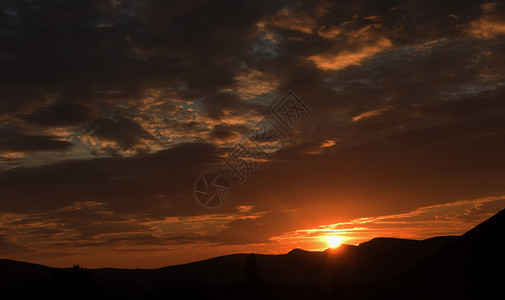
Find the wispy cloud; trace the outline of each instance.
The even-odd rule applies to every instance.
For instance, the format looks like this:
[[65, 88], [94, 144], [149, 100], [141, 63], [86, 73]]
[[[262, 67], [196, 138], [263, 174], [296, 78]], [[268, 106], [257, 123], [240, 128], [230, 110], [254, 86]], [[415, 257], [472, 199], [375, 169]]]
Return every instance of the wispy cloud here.
[[365, 217], [337, 223], [319, 226], [318, 228], [297, 230], [271, 239], [281, 242], [312, 241], [316, 246], [326, 246], [322, 237], [336, 235], [344, 238], [344, 243], [357, 244], [375, 237], [391, 237], [417, 239], [424, 239], [436, 236], [455, 235], [460, 235], [493, 215], [505, 207], [505, 196], [496, 196], [469, 200], [465, 200], [442, 204], [423, 207], [405, 213], [372, 217]]

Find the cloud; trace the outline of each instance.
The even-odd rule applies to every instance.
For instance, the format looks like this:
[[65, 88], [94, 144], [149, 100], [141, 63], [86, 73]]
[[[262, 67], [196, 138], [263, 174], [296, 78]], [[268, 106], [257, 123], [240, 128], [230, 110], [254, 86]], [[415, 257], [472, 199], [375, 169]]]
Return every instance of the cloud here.
[[309, 15], [303, 12], [293, 12], [286, 8], [279, 11], [276, 15], [272, 16], [270, 22], [274, 25], [286, 29], [296, 31], [307, 34], [312, 34], [316, 26], [316, 19]]
[[291, 213], [287, 211], [279, 211], [275, 212], [270, 212], [258, 215], [251, 213], [247, 216], [248, 212], [243, 212], [246, 216], [235, 215], [230, 215], [234, 220], [222, 224], [222, 229], [214, 233], [199, 234], [193, 235], [185, 235], [174, 237], [173, 241], [185, 243], [190, 241], [197, 242], [205, 242], [220, 245], [240, 245], [263, 244], [268, 244], [272, 242], [270, 238], [291, 230], [297, 226], [294, 224]]
[[493, 2], [481, 4], [481, 6], [483, 13], [481, 17], [474, 21], [473, 21], [467, 26], [466, 31], [471, 35], [477, 38], [482, 39], [492, 39], [501, 35], [505, 35], [505, 9], [503, 3]]
[[476, 226], [490, 217], [503, 208], [505, 201], [504, 196], [495, 196], [493, 197], [481, 198], [470, 200], [465, 200], [417, 208], [409, 212], [391, 215], [360, 218], [333, 224], [323, 225], [318, 228], [304, 229], [286, 233], [280, 236], [271, 239], [276, 242], [293, 239], [302, 240], [322, 239], [320, 237], [336, 235], [344, 238], [344, 243], [351, 244], [358, 244], [376, 237], [392, 237], [416, 239], [420, 240], [437, 236], [460, 235]]
[[359, 121], [363, 119], [377, 116], [381, 115], [383, 113], [393, 109], [393, 107], [389, 106], [386, 107], [370, 111], [365, 112], [354, 117], [351, 119], [355, 122]]
[[248, 70], [244, 72], [239, 74], [234, 78], [237, 82], [237, 91], [243, 99], [249, 100], [267, 93], [274, 91], [277, 86], [276, 78], [263, 73], [256, 70]]
[[238, 95], [230, 93], [219, 93], [204, 98], [198, 103], [202, 106], [202, 111], [211, 118], [218, 121], [226, 122], [233, 118], [240, 120], [244, 122], [244, 118], [251, 115], [260, 115], [260, 112], [263, 107], [260, 105], [253, 103], [249, 103], [239, 97]]
[[386, 37], [371, 33], [374, 31], [372, 26], [367, 26], [354, 32], [349, 33], [348, 42], [346, 40], [346, 45], [338, 44], [331, 50], [325, 53], [309, 56], [308, 59], [316, 64], [320, 68], [324, 70], [338, 70], [353, 65], [360, 65], [365, 59], [393, 46], [391, 40]]
[[328, 39], [332, 39], [338, 36], [344, 32], [344, 30], [335, 26], [332, 26], [328, 28], [324, 26], [322, 26], [318, 31], [317, 33], [324, 38]]
[[[129, 119], [138, 122], [140, 102], [147, 92], [152, 90], [165, 91], [171, 96], [162, 99], [166, 109], [182, 100], [187, 101], [196, 100], [218, 94], [224, 89], [237, 91], [248, 99], [258, 91], [245, 84], [243, 75], [233, 63], [244, 59], [250, 49], [242, 47], [254, 40], [258, 22], [264, 15], [277, 10], [278, 3], [255, 1], [240, 2], [226, 1], [212, 4], [206, 1], [191, 1], [183, 5], [164, 4], [158, 1], [147, 1], [140, 4], [125, 2], [118, 5], [105, 4], [99, 1], [80, 1], [71, 9], [45, 3], [36, 7], [26, 4], [14, 2], [6, 2], [8, 9], [2, 11], [2, 26], [5, 30], [6, 39], [13, 42], [2, 50], [3, 56], [9, 58], [2, 62], [2, 68], [11, 70], [9, 77], [2, 81], [3, 96], [0, 107], [3, 116], [36, 135], [50, 127], [85, 125], [90, 122], [96, 136], [117, 143], [115, 149], [109, 149], [110, 154], [124, 154], [142, 143], [139, 139], [153, 140]], [[123, 124], [133, 133], [130, 139], [113, 127], [114, 123]], [[259, 78], [261, 71], [256, 71], [253, 75], [264, 88], [264, 92], [270, 91], [269, 82]], [[79, 126], [71, 129], [78, 136], [84, 135]], [[200, 135], [185, 136], [183, 141], [199, 139]], [[73, 153], [81, 158], [82, 152], [76, 153], [79, 149]], [[232, 111], [234, 104], [228, 105]], [[213, 110], [218, 113], [216, 104]]]
[[13, 241], [12, 237], [4, 235], [0, 235], [0, 254], [3, 255], [9, 255], [13, 253], [24, 254], [30, 254], [34, 251], [30, 249], [14, 241]]
[[214, 143], [222, 144], [225, 143], [229, 143], [237, 141], [241, 139], [243, 134], [249, 129], [245, 126], [227, 125], [215, 125], [213, 129], [209, 132], [209, 140]]
[[41, 108], [22, 118], [28, 122], [43, 126], [52, 126], [54, 127], [71, 126], [82, 124], [88, 122], [98, 116], [98, 112], [93, 108], [77, 102], [59, 102]]
[[[204, 143], [182, 143], [172, 148], [149, 154], [141, 154], [131, 157], [116, 157], [63, 161], [59, 163], [29, 168], [0, 171], [0, 184], [4, 201], [0, 202], [0, 211], [21, 212], [50, 212], [72, 207], [73, 203], [102, 203], [105, 209], [120, 213], [147, 213], [159, 216], [194, 214], [202, 213], [192, 195], [192, 188], [195, 181], [202, 172], [212, 166], [222, 166], [221, 156], [222, 150], [212, 144]], [[143, 209], [138, 207], [142, 201]], [[75, 190], [81, 190], [76, 195]]]
[[18, 136], [14, 136], [0, 137], [0, 152], [26, 152], [49, 151], [54, 151], [65, 152], [69, 150], [73, 146], [71, 142], [59, 140], [57, 137], [51, 136], [30, 136], [20, 135]]
[[114, 118], [100, 119], [93, 122], [88, 126], [88, 132], [92, 135], [103, 140], [116, 142], [120, 149], [124, 150], [131, 149], [142, 144], [145, 141], [156, 141], [156, 138], [149, 133], [135, 121], [124, 117], [120, 117], [118, 118]]

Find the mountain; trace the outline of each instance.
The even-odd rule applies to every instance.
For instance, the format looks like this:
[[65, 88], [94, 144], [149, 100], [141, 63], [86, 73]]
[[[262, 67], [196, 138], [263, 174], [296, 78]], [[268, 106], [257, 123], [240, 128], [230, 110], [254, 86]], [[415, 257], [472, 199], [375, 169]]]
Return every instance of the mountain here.
[[497, 293], [503, 278], [499, 271], [503, 270], [504, 250], [505, 210], [459, 237], [451, 236], [430, 238], [423, 241], [391, 238], [376, 238], [357, 246], [343, 245], [337, 248], [318, 252], [295, 249], [284, 255], [240, 254], [228, 255], [191, 263], [155, 269], [110, 269], [55, 268], [8, 260], [0, 260], [0, 299], [24, 299], [34, 297], [41, 299], [165, 299], [169, 298], [230, 299], [393, 299], [491, 298]]
[[387, 299], [505, 299], [505, 295], [503, 291], [505, 259], [505, 209], [464, 234], [440, 250], [427, 257], [396, 277], [384, 287], [381, 293], [381, 298]]
[[0, 286], [4, 289], [9, 289], [14, 287], [20, 283], [25, 282], [33, 282], [41, 279], [50, 278], [55, 270], [54, 268], [49, 267], [37, 264], [22, 262], [15, 261], [6, 259], [0, 259]]
[[[162, 298], [167, 293], [174, 295], [191, 295], [211, 299], [214, 294], [216, 298], [227, 299], [242, 295], [246, 277], [245, 264], [247, 257], [252, 254], [235, 254], [208, 259], [192, 263], [156, 269], [108, 269], [53, 268], [32, 264], [7, 260], [0, 260], [0, 282], [7, 294], [15, 295], [37, 294], [38, 298], [49, 293], [48, 299], [54, 299], [52, 292], [54, 288], [61, 293], [62, 300], [70, 295], [75, 298], [72, 290], [58, 290], [62, 286], [79, 291], [95, 292], [99, 294], [123, 298], [148, 299]], [[371, 283], [375, 286], [388, 280], [422, 258], [455, 239], [455, 237], [440, 237], [422, 241], [386, 238], [377, 238], [357, 246], [343, 245], [336, 249], [317, 252], [295, 249], [284, 255], [254, 255], [259, 270], [260, 286], [276, 299], [324, 299], [334, 292], [336, 283], [340, 292], [350, 286], [358, 286], [364, 283]], [[13, 272], [19, 275], [12, 277]]]

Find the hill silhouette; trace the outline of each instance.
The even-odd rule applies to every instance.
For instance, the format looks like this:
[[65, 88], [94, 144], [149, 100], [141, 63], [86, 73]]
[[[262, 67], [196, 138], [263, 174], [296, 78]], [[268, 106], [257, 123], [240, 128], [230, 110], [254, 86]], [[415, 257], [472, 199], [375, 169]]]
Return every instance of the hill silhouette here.
[[505, 276], [503, 272], [505, 265], [505, 209], [464, 234], [439, 251], [427, 257], [401, 274], [385, 286], [381, 296], [386, 299], [433, 299], [505, 299], [505, 294], [502, 286], [505, 281]]
[[0, 259], [0, 295], [2, 299], [24, 299], [34, 297], [40, 299], [161, 299], [197, 297], [201, 299], [367, 299], [371, 298], [398, 299], [497, 298], [503, 277], [495, 272], [503, 270], [505, 248], [501, 242], [505, 232], [505, 209], [461, 236], [436, 237], [420, 241], [394, 238], [376, 238], [357, 246], [343, 245], [337, 248], [318, 252], [295, 249], [284, 255], [238, 254], [223, 256], [186, 264], [154, 269], [83, 269], [78, 266], [71, 268], [53, 268], [40, 265]]

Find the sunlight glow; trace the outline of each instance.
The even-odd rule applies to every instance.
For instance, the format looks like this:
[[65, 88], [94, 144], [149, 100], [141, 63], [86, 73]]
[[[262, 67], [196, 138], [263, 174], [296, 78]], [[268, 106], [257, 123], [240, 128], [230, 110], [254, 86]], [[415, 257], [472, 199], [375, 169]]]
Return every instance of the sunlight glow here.
[[332, 248], [336, 248], [341, 245], [343, 238], [338, 236], [328, 236], [326, 237], [329, 247]]

